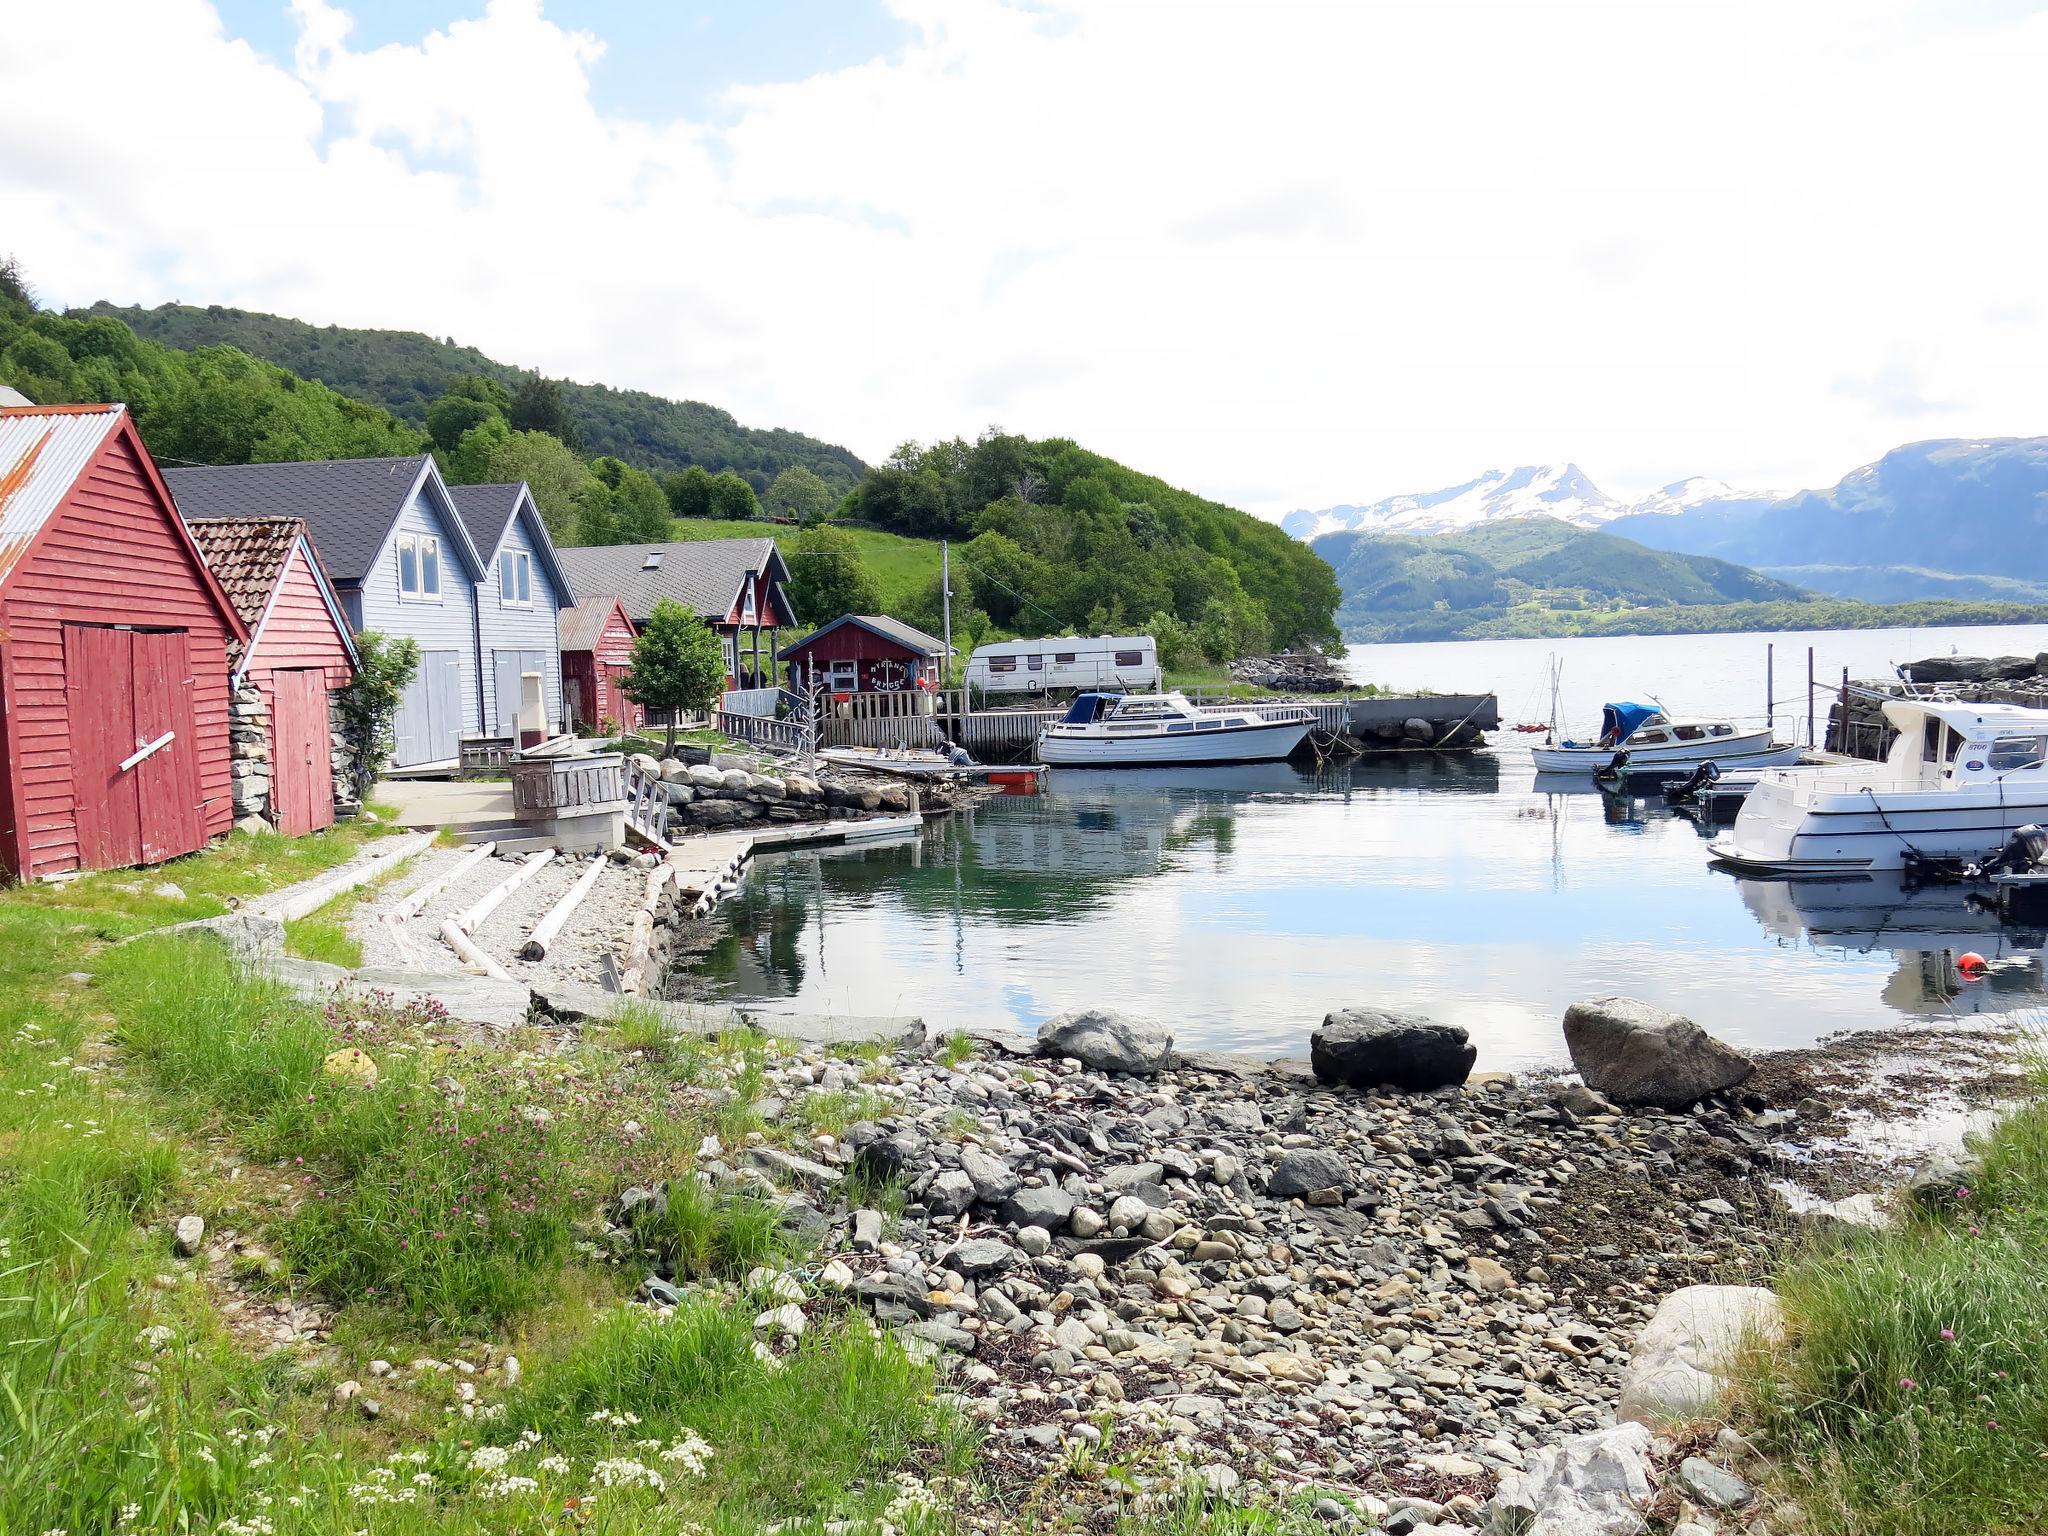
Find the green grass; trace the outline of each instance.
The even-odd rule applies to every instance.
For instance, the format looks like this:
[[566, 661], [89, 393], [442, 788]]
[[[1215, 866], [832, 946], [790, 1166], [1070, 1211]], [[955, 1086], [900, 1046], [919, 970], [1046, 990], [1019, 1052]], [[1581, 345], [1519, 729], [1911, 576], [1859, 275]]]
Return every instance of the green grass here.
[[362, 946], [349, 934], [344, 921], [317, 914], [285, 923], [285, 948], [287, 953], [302, 958], [354, 969], [362, 964]]
[[1992, 1132], [1982, 1177], [1942, 1211], [1918, 1214], [1899, 1229], [1801, 1259], [1779, 1279], [1793, 1347], [1753, 1364], [1750, 1401], [1764, 1442], [1781, 1457], [1787, 1483], [1818, 1536], [1959, 1536], [1963, 1533], [2020, 1533], [2048, 1529], [2048, 1101], [2034, 1101], [2013, 1112]]
[[[736, 1282], [750, 1270], [799, 1256], [771, 1203], [708, 1194], [690, 1173], [697, 1140], [727, 1106], [754, 1103], [771, 1049], [762, 1039], [683, 1040], [659, 1062], [623, 1049], [639, 1022], [542, 1055], [536, 1031], [482, 1041], [428, 1014], [370, 1005], [317, 1009], [235, 971], [221, 947], [194, 934], [107, 943], [318, 872], [361, 841], [347, 833], [311, 839], [244, 838], [163, 870], [0, 891], [0, 1460], [0, 1532], [188, 1530], [231, 1536], [411, 1536], [575, 1525], [591, 1532], [755, 1532], [768, 1520], [872, 1522], [902, 1500], [899, 1477], [964, 1465], [958, 1431], [935, 1402], [928, 1371], [830, 1296], [811, 1297], [803, 1338], [759, 1351], [753, 1321], [765, 1301]], [[670, 1317], [619, 1303], [646, 1272], [644, 1257], [581, 1241], [621, 1186], [663, 1179], [680, 1193], [658, 1235], [695, 1291]], [[316, 1355], [236, 1334], [284, 1292], [328, 1302], [332, 1342]], [[276, 1274], [249, 1251], [233, 1265], [172, 1255], [171, 1218], [194, 1209], [281, 1257]], [[485, 1361], [475, 1376], [407, 1371], [379, 1382], [364, 1372], [371, 1355]], [[374, 1087], [330, 1081], [322, 1059], [342, 1044], [366, 1050], [380, 1068]], [[375, 1423], [334, 1402], [333, 1385], [349, 1375], [385, 1401]], [[527, 1357], [527, 1379], [513, 1388], [478, 1350], [489, 1344]], [[222, 1308], [230, 1268], [258, 1293], [246, 1313]], [[936, 1527], [900, 1508], [892, 1524], [924, 1536]], [[506, 1447], [501, 1467], [472, 1462], [478, 1444]]]
[[[892, 613], [919, 603], [938, 581], [941, 564], [939, 543], [871, 529], [843, 527], [859, 546], [865, 564], [881, 589], [884, 610]], [[672, 538], [692, 541], [757, 537], [787, 538], [799, 531], [794, 528], [761, 521], [746, 522], [700, 519], [674, 519]]]

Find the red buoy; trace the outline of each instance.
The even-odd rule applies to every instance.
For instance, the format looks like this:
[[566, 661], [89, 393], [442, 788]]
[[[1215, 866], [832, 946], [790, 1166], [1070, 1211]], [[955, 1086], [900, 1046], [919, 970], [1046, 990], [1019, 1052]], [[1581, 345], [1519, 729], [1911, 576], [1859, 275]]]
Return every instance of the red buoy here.
[[1959, 956], [1957, 962], [1958, 971], [1966, 978], [1975, 978], [1983, 975], [1987, 968], [1987, 962], [1981, 954], [1970, 950]]

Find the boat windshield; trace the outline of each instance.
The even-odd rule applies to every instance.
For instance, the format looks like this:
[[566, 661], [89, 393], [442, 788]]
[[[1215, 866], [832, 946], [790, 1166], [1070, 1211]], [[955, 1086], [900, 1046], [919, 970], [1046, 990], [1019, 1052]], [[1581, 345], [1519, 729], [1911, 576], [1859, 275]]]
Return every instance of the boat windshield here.
[[1091, 724], [1101, 718], [1123, 700], [1124, 695], [1111, 693], [1085, 692], [1076, 695], [1061, 723], [1073, 725]]
[[1602, 712], [1602, 725], [1599, 743], [1602, 748], [1615, 746], [1627, 740], [1640, 728], [1649, 723], [1662, 723], [1662, 713], [1656, 706], [1637, 703], [1617, 702], [1604, 705]]

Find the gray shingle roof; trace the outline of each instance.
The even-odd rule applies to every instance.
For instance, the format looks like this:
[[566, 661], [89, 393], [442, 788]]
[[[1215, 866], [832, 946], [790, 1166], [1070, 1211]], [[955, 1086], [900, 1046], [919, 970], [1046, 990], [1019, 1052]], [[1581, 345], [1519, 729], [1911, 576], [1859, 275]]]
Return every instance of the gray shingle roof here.
[[788, 659], [793, 653], [843, 625], [857, 625], [926, 656], [944, 656], [949, 649], [943, 641], [891, 617], [871, 615], [844, 615], [781, 650], [777, 656], [778, 660]]
[[496, 551], [508, 524], [518, 508], [522, 484], [450, 486], [450, 494], [479, 554], [488, 561]]
[[401, 457], [168, 469], [162, 475], [187, 522], [228, 517], [296, 517], [306, 522], [323, 564], [334, 581], [351, 585], [362, 583], [428, 460], [425, 454]]
[[[658, 599], [669, 597], [706, 620], [724, 620], [747, 573], [769, 570], [777, 581], [787, 581], [789, 573], [772, 538], [733, 539], [558, 548], [557, 554], [579, 594], [591, 598], [607, 593], [618, 595], [635, 625], [644, 624]], [[662, 557], [652, 569], [646, 565], [650, 554]]]

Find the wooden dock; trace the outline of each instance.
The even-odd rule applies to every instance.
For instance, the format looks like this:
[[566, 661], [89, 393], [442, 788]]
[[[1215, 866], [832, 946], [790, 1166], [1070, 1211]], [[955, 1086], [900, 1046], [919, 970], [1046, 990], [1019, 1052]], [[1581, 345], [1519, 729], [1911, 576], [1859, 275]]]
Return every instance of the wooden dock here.
[[667, 858], [673, 877], [693, 917], [706, 916], [735, 886], [747, 863], [759, 852], [801, 846], [825, 846], [862, 842], [920, 830], [924, 817], [912, 813], [717, 832], [689, 836], [673, 842]]

